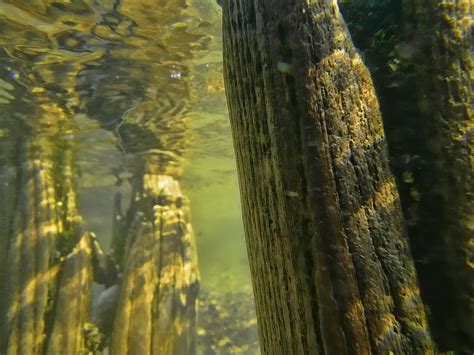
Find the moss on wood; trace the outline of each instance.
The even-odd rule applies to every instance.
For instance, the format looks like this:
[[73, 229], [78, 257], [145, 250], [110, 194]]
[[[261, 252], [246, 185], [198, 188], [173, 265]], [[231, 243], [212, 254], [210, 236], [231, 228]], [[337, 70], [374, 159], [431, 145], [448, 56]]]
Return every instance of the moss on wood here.
[[383, 129], [377, 101], [369, 73], [354, 48], [335, 2], [323, 1], [240, 1], [223, 2], [225, 79], [240, 182], [244, 221], [256, 301], [262, 349], [264, 353], [321, 353], [334, 354], [357, 353], [434, 353], [419, 292], [414, 264], [409, 250], [397, 190], [389, 168]]

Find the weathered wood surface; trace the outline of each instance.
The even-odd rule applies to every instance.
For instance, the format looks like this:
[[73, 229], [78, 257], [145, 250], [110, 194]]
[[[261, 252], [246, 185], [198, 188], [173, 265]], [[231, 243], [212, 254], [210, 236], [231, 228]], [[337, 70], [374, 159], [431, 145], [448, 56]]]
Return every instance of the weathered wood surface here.
[[115, 354], [193, 354], [195, 350], [196, 299], [199, 285], [196, 248], [189, 216], [189, 204], [181, 192], [178, 181], [167, 175], [158, 175], [147, 169], [145, 175], [138, 179], [132, 199], [132, 204], [126, 216], [118, 215], [116, 219], [123, 224], [115, 230], [125, 234], [114, 236], [123, 240], [124, 251], [122, 260], [123, 266], [123, 276], [111, 343], [111, 352]]
[[345, 0], [341, 9], [349, 25], [355, 44], [363, 51], [373, 73], [374, 80], [381, 104], [390, 152], [391, 164], [397, 176], [402, 203], [408, 224], [411, 244], [419, 277], [422, 297], [430, 311], [430, 325], [434, 337], [441, 350], [473, 351], [474, 347], [472, 332], [473, 310], [473, 273], [469, 258], [472, 253], [471, 240], [474, 234], [468, 221], [472, 219], [473, 199], [472, 126], [472, 75], [473, 69], [472, 46], [472, 5], [470, 1], [383, 1], [375, 3]]
[[370, 75], [356, 52], [334, 1], [262, 1], [223, 1], [225, 79], [240, 182], [244, 221], [259, 322], [262, 353], [306, 353], [310, 354], [434, 353], [419, 292], [415, 269], [409, 250], [396, 187], [388, 166], [384, 134], [377, 102]]
[[435, 1], [424, 1], [414, 0], [405, 2], [407, 18], [413, 22], [413, 40], [419, 48], [415, 55], [417, 73], [418, 105], [423, 123], [425, 143], [432, 157], [433, 173], [427, 185], [422, 187], [421, 194], [427, 209], [441, 217], [434, 221], [435, 232], [424, 238], [427, 258], [421, 275], [428, 303], [431, 307], [437, 340], [444, 349], [474, 350], [474, 113], [474, 76], [473, 4], [471, 0]]
[[[14, 175], [7, 186], [15, 186], [16, 179], [15, 197], [10, 200], [12, 212], [3, 217], [9, 218], [2, 225], [1, 237], [8, 240], [7, 257], [1, 262], [6, 274], [2, 284], [4, 298], [1, 303], [1, 315], [0, 352], [7, 354], [25, 354], [40, 353], [45, 349], [48, 331], [47, 316], [56, 306], [55, 297], [64, 298], [63, 291], [75, 293], [82, 289], [83, 285], [77, 285], [73, 291], [64, 289], [64, 278], [59, 271], [64, 266], [65, 273], [69, 267], [68, 256], [80, 235], [79, 227], [81, 220], [77, 212], [71, 167], [71, 155], [67, 152], [60, 159], [57, 166], [43, 155], [44, 151], [32, 142], [19, 143], [18, 164]], [[78, 311], [72, 306], [67, 309], [61, 307], [55, 311], [64, 313]], [[64, 334], [75, 337], [76, 328], [67, 328]], [[62, 172], [60, 183], [54, 170], [60, 167]], [[87, 265], [83, 265], [86, 269], [84, 278], [88, 276]], [[57, 291], [58, 277], [62, 278]]]
[[60, 354], [71, 354], [90, 353], [87, 348], [84, 330], [86, 324], [89, 320], [89, 313], [91, 298], [91, 290], [93, 278], [92, 263], [92, 241], [89, 234], [85, 233], [69, 255], [65, 259], [61, 271], [57, 295], [57, 303], [51, 316], [53, 320], [46, 353], [51, 355]]

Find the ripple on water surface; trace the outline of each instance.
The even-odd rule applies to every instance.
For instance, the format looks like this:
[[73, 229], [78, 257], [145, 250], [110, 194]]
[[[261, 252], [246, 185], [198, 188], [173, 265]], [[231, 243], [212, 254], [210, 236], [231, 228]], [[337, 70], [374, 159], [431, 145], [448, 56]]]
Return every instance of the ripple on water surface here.
[[105, 250], [110, 243], [114, 194], [122, 193], [123, 209], [128, 207], [131, 191], [130, 180], [144, 165], [180, 180], [191, 202], [193, 221], [199, 251], [202, 288], [219, 293], [229, 290], [251, 292], [241, 218], [235, 165], [223, 90], [220, 27], [220, 11], [213, 1], [197, 1], [110, 0], [54, 2], [37, 0], [15, 0], [0, 3], [0, 151], [1, 181], [5, 181], [9, 167], [14, 166], [18, 147], [23, 141], [32, 141], [39, 150], [35, 153], [43, 159], [55, 159], [59, 151], [71, 150], [74, 158], [80, 208], [86, 227], [96, 232]]

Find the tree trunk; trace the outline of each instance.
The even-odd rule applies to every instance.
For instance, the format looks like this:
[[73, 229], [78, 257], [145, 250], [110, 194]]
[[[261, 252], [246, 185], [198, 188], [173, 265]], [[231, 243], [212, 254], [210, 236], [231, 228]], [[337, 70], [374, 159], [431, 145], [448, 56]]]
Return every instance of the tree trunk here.
[[379, 353], [434, 353], [418, 288], [416, 274], [408, 246], [396, 186], [388, 168], [386, 148], [381, 119], [370, 75], [356, 52], [334, 1], [283, 1], [236, 0], [223, 2], [225, 80], [240, 183], [243, 214], [259, 322], [262, 353], [360, 354]]

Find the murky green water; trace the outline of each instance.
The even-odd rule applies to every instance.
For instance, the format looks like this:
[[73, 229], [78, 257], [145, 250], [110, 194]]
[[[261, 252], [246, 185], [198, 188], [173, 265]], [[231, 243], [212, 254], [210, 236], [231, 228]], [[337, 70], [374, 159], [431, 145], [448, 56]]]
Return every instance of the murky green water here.
[[[223, 86], [220, 28], [220, 8], [210, 0], [159, 0], [86, 0], [80, 1], [15, 0], [0, 2], [0, 170], [6, 193], [14, 195], [16, 190], [8, 187], [23, 144], [31, 144], [35, 159], [54, 162], [60, 152], [71, 151], [75, 163], [72, 178], [77, 193], [78, 211], [85, 229], [94, 232], [105, 251], [109, 251], [112, 240], [115, 199], [120, 192], [123, 212], [131, 205], [133, 178], [140, 169], [153, 169], [180, 182], [184, 194], [189, 200], [198, 252], [201, 281], [201, 318], [198, 322], [198, 349], [212, 353], [221, 351], [251, 353], [256, 351], [256, 331], [249, 273], [241, 220], [237, 179]], [[212, 311], [217, 309], [226, 310], [222, 316], [211, 315], [208, 304], [214, 304]], [[0, 252], [6, 256], [9, 242], [5, 240], [0, 243]], [[8, 230], [8, 216], [4, 215], [2, 224]]]

